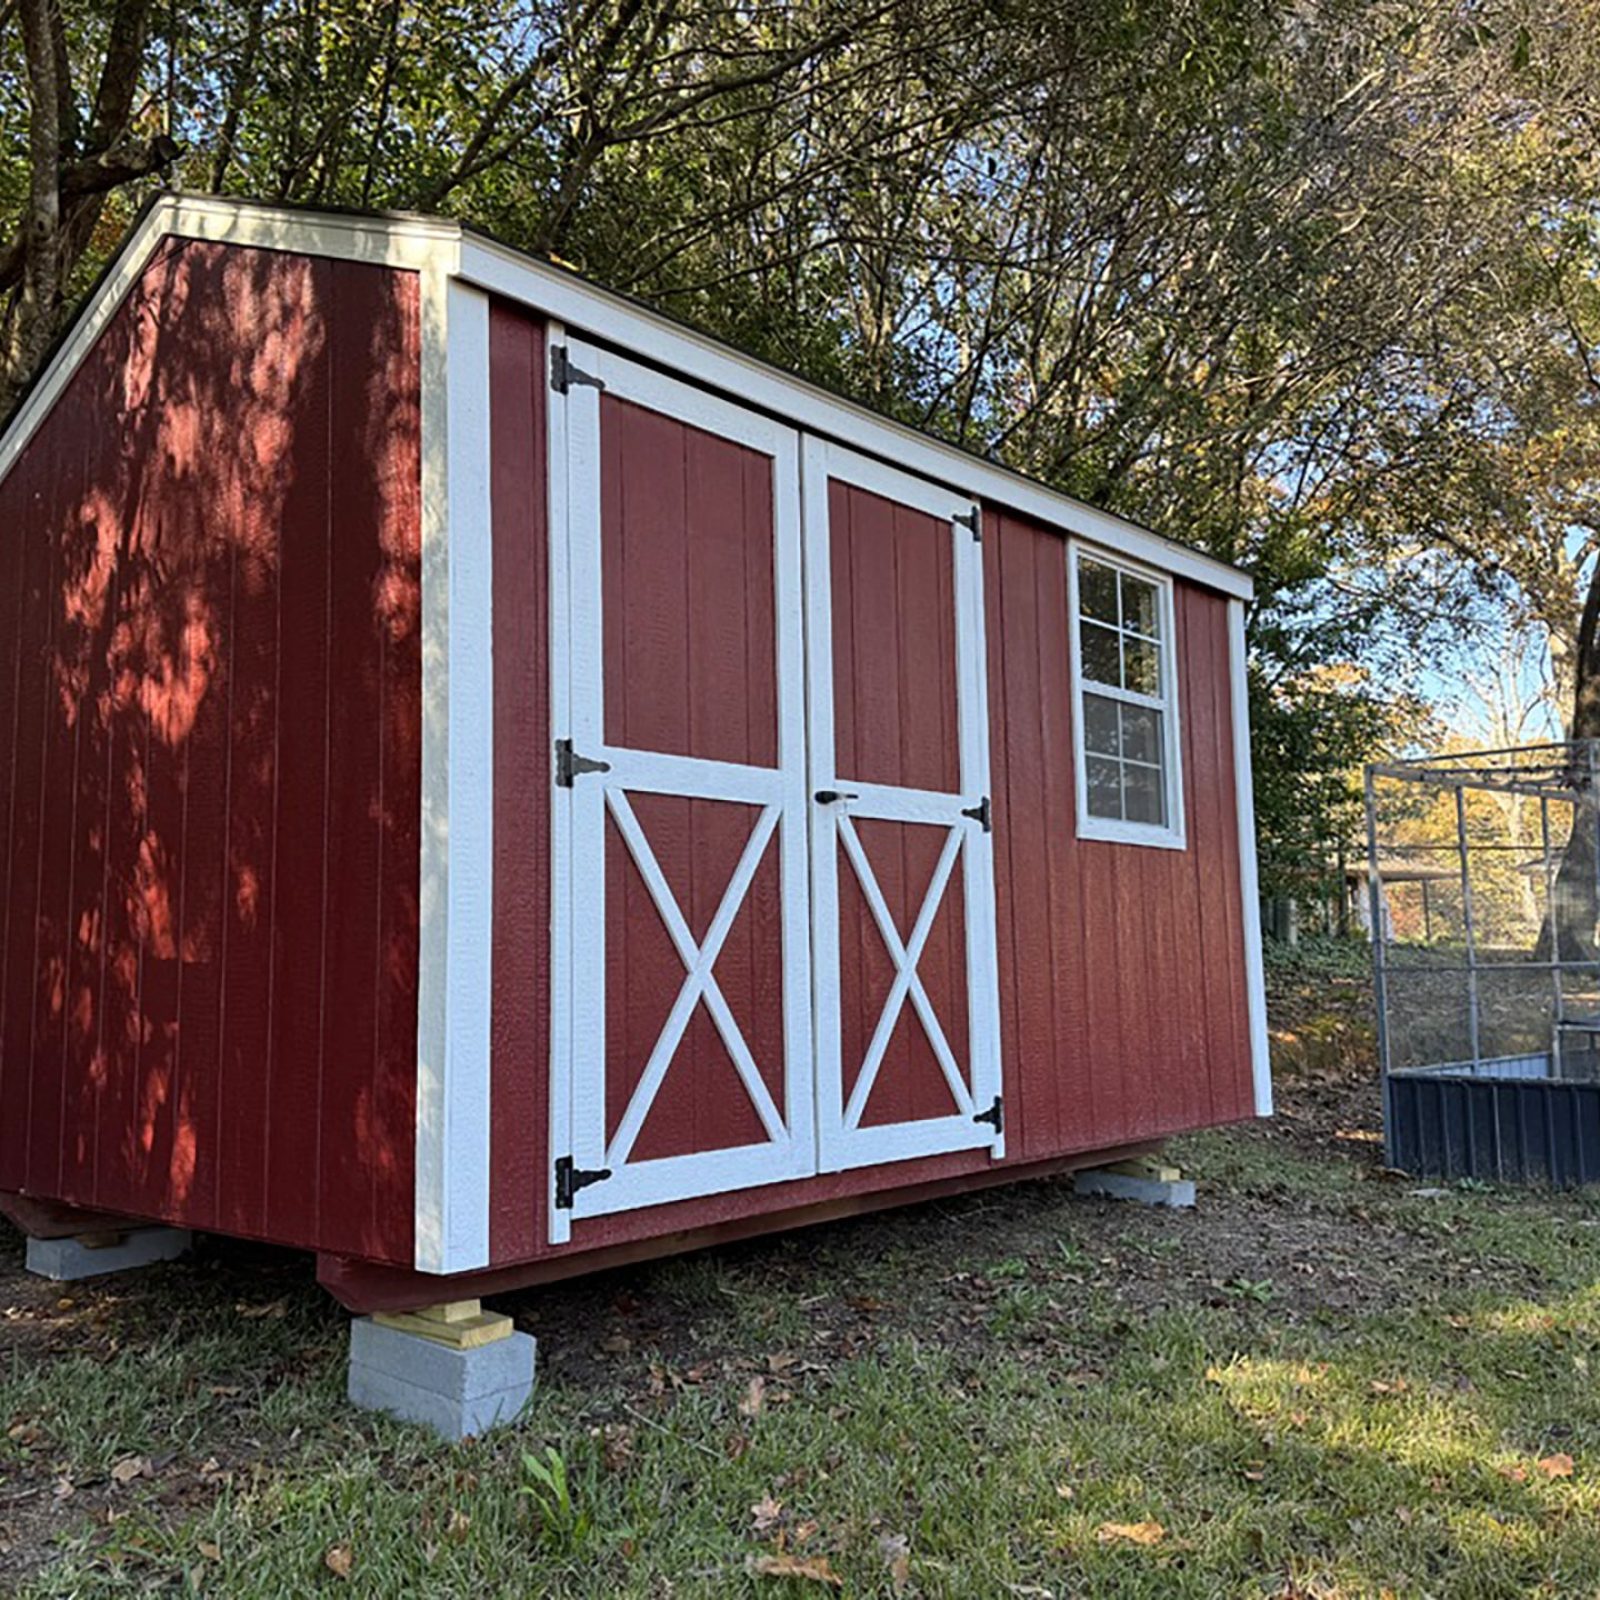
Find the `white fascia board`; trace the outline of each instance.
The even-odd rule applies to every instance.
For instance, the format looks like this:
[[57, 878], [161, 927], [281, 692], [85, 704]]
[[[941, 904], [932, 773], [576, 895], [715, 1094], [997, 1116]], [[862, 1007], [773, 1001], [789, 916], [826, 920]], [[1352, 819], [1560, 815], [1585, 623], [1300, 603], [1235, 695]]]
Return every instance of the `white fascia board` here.
[[1274, 1113], [1259, 895], [1256, 825], [1254, 811], [1244, 603], [1234, 598], [1228, 605], [1231, 715], [1233, 741], [1235, 800], [1238, 822], [1241, 903], [1250, 1047], [1256, 1116], [1267, 1117]]
[[1007, 508], [1184, 579], [1243, 601], [1252, 597], [1252, 581], [1237, 569], [892, 421], [677, 324], [627, 300], [479, 236], [462, 235], [460, 275], [483, 288], [534, 309], [580, 333], [586, 333], [743, 402], [763, 408], [791, 424], [959, 490], [996, 507]]

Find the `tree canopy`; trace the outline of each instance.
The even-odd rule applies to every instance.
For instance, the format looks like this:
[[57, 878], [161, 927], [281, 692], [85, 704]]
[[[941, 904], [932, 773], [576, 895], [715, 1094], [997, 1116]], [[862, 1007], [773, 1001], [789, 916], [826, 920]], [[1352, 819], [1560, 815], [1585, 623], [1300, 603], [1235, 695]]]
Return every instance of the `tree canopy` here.
[[1251, 570], [1259, 588], [1250, 628], [1264, 870], [1272, 888], [1308, 882], [1351, 822], [1352, 773], [1367, 752], [1415, 719], [1428, 677], [1459, 669], [1463, 639], [1490, 617], [1547, 639], [1567, 719], [1600, 734], [1600, 599], [1589, 591], [1600, 533], [1600, 233], [1600, 8], [1591, 0], [1116, 0], [572, 0], [213, 0], [204, 7], [144, 0], [3, 0], [0, 9], [0, 399], [17, 392], [151, 184], [306, 202], [448, 211], [659, 304], [760, 354]]

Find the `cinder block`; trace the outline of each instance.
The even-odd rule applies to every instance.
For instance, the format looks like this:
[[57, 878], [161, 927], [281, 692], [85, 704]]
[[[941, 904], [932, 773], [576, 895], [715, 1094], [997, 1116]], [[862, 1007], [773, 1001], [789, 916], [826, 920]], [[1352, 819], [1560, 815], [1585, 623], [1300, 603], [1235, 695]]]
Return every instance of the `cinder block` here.
[[452, 1443], [515, 1420], [533, 1392], [537, 1342], [528, 1334], [516, 1333], [489, 1343], [460, 1349], [360, 1317], [352, 1322], [347, 1394], [354, 1405], [425, 1425]]
[[147, 1266], [158, 1262], [174, 1260], [188, 1250], [193, 1239], [189, 1230], [157, 1226], [136, 1228], [121, 1234], [102, 1237], [27, 1238], [25, 1264], [28, 1271], [55, 1281], [76, 1281]]
[[1073, 1175], [1076, 1194], [1130, 1201], [1146, 1205], [1185, 1209], [1196, 1205], [1196, 1188], [1192, 1180], [1134, 1174], [1109, 1168], [1081, 1170]]

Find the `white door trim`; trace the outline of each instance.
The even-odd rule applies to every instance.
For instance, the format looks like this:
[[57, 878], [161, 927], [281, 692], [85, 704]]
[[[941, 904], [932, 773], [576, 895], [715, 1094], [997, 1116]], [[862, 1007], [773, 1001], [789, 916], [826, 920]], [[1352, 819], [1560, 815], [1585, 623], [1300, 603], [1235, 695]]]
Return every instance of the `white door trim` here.
[[[977, 1120], [1001, 1095], [997, 940], [992, 833], [973, 813], [990, 799], [979, 505], [957, 493], [809, 435], [804, 441], [802, 474], [806, 541], [806, 613], [809, 701], [813, 955], [817, 1053], [817, 1125], [820, 1167], [831, 1171], [987, 1146], [997, 1160], [1004, 1155], [1003, 1128]], [[831, 559], [828, 489], [830, 479], [848, 482], [947, 522], [954, 552], [960, 793], [952, 794], [845, 780], [837, 773], [834, 716]], [[897, 974], [850, 1098], [844, 1096], [839, 958], [839, 874], [846, 861], [857, 877]], [[861, 1126], [860, 1120], [889, 1035], [908, 1001], [921, 1019], [959, 1110], [952, 1115], [899, 1124]], [[850, 818], [876, 818], [946, 827], [948, 835], [911, 938], [901, 941]], [[914, 967], [958, 857], [963, 875], [968, 993], [970, 1092]]]

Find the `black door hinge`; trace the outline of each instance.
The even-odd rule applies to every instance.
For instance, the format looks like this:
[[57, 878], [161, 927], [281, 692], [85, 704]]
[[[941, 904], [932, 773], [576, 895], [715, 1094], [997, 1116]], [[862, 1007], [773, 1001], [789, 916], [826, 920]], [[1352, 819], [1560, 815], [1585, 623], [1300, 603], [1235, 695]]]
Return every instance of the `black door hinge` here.
[[992, 832], [991, 806], [990, 797], [984, 796], [978, 805], [962, 809], [961, 814], [978, 822], [985, 833]]
[[577, 753], [570, 738], [560, 738], [555, 741], [555, 781], [557, 786], [571, 788], [577, 775], [589, 773], [609, 772], [611, 768], [608, 762], [585, 757]]
[[1003, 1134], [1003, 1103], [1002, 1096], [997, 1095], [991, 1107], [986, 1111], [976, 1114], [973, 1119], [976, 1123], [992, 1125], [997, 1136]]
[[573, 385], [587, 385], [602, 391], [607, 387], [604, 380], [580, 369], [572, 363], [566, 345], [556, 345], [551, 349], [551, 386], [557, 393], [566, 394]]
[[968, 528], [974, 540], [981, 543], [982, 538], [981, 509], [975, 506], [968, 511], [954, 514], [951, 520]]
[[612, 1178], [611, 1169], [587, 1170], [577, 1169], [571, 1156], [563, 1156], [555, 1162], [555, 1205], [557, 1209], [573, 1209], [575, 1194], [581, 1189]]

